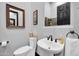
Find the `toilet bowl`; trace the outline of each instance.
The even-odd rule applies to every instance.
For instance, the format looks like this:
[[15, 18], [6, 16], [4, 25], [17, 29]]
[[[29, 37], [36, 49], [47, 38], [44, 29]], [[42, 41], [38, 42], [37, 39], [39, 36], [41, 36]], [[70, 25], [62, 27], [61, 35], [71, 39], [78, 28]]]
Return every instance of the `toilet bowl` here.
[[24, 46], [19, 48], [14, 51], [13, 55], [16, 56], [35, 56], [36, 43], [37, 39], [36, 41], [36, 37], [31, 37], [29, 40], [29, 45]]

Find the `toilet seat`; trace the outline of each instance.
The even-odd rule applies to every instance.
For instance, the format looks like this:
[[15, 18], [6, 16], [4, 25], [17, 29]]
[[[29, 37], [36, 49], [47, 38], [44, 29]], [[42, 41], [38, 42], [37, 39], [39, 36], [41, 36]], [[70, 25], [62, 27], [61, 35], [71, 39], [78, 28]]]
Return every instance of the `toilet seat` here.
[[20, 48], [19, 48], [16, 50], [15, 51], [13, 54], [16, 55], [18, 55], [29, 51], [33, 49], [31, 46], [24, 46]]
[[14, 51], [13, 54], [15, 56], [35, 56], [36, 43], [37, 39], [35, 37], [31, 37], [30, 39], [29, 37], [29, 46], [27, 45], [19, 48]]

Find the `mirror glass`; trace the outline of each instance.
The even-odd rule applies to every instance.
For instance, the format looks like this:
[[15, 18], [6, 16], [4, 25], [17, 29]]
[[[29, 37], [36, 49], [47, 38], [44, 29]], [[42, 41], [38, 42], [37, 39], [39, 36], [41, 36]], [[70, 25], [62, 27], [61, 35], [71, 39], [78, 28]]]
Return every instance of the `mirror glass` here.
[[10, 26], [18, 26], [18, 13], [14, 11], [10, 11], [9, 14], [9, 16]]
[[18, 27], [22, 28], [20, 27], [25, 27], [25, 22], [24, 24], [25, 18], [24, 19], [25, 14], [24, 16], [24, 10], [20, 8], [18, 8], [14, 6], [7, 4], [6, 7], [6, 18], [7, 24], [6, 22], [7, 27], [16, 27], [14, 28]]
[[45, 21], [44, 22], [45, 26], [52, 26], [65, 25], [70, 25], [70, 3], [69, 2], [65, 2], [60, 4], [56, 2], [46, 2], [45, 5], [45, 9], [44, 7], [45, 13], [44, 11]]

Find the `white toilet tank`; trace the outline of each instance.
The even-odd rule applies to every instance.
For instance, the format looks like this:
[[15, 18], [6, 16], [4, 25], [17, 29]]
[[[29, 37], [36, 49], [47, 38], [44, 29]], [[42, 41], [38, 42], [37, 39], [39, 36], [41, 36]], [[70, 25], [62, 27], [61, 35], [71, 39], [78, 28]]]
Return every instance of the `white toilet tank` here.
[[29, 45], [31, 46], [26, 45], [26, 46], [21, 47], [14, 51], [13, 55], [16, 56], [35, 56], [36, 43], [37, 39], [36, 37], [33, 37], [29, 38]]
[[35, 37], [30, 37], [29, 41], [29, 45], [34, 48], [36, 48], [36, 46], [37, 38]]

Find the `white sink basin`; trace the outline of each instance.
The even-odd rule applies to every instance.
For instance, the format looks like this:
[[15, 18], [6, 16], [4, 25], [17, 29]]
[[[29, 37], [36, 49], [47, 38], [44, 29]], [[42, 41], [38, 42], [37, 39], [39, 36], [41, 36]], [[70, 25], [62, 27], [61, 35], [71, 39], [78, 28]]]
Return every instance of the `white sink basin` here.
[[43, 38], [45, 39], [42, 39], [37, 42], [38, 46], [39, 46], [44, 49], [48, 51], [54, 53], [52, 54], [56, 54], [62, 51], [64, 47], [64, 44], [61, 44], [57, 42], [57, 43], [53, 41], [52, 42], [48, 40], [46, 39], [48, 38]]

